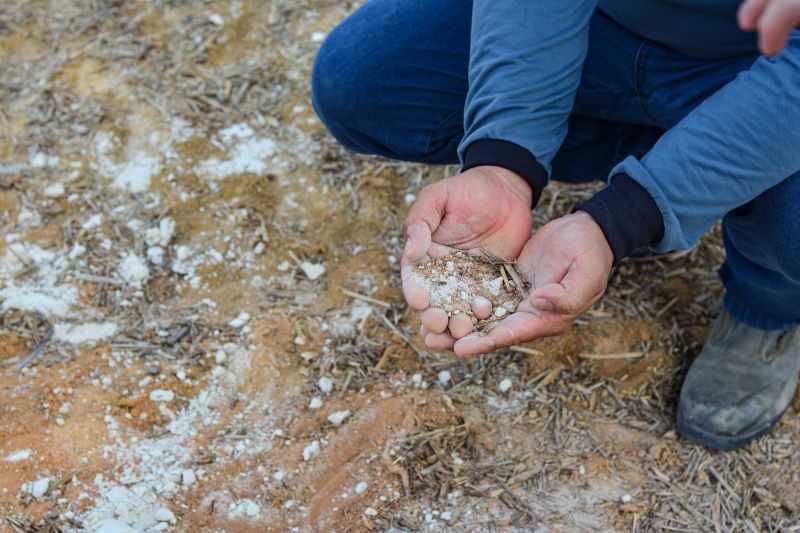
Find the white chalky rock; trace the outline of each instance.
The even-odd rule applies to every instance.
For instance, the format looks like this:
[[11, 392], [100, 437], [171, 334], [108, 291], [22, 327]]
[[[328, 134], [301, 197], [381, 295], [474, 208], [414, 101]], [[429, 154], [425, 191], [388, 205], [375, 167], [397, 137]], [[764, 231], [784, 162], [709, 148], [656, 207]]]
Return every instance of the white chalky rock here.
[[339, 411], [332, 414], [328, 416], [328, 421], [332, 424], [336, 426], [340, 425], [343, 421], [351, 415], [351, 413], [348, 409], [344, 411]]
[[137, 255], [133, 253], [128, 253], [119, 265], [119, 276], [132, 287], [140, 290], [149, 277], [150, 271], [145, 262]]
[[499, 390], [504, 393], [509, 391], [512, 387], [513, 383], [510, 379], [507, 378], [502, 380], [499, 384]]
[[190, 469], [184, 469], [181, 474], [181, 481], [182, 485], [188, 488], [194, 485], [197, 479], [196, 475], [194, 471]]
[[104, 521], [100, 524], [96, 530], [96, 533], [137, 533], [137, 530], [122, 522], [118, 520], [113, 519], [109, 519]]
[[229, 322], [228, 325], [234, 328], [239, 328], [245, 325], [251, 318], [248, 312], [241, 312], [237, 317]]
[[499, 308], [495, 309], [494, 314], [497, 317], [502, 317], [506, 315], [507, 314], [507, 310], [503, 307], [497, 307]]
[[300, 266], [306, 276], [312, 281], [317, 279], [323, 275], [326, 270], [324, 265], [319, 263], [311, 263], [304, 260], [300, 265]]
[[10, 462], [17, 462], [26, 460], [30, 457], [32, 453], [30, 449], [24, 449], [13, 452], [6, 457], [3, 461]]
[[43, 194], [48, 197], [53, 198], [58, 198], [64, 195], [65, 190], [64, 186], [60, 183], [57, 182], [50, 185], [43, 190]]
[[32, 496], [36, 499], [41, 499], [46, 493], [49, 487], [50, 483], [50, 477], [45, 477], [34, 481], [26, 483], [22, 485], [22, 490]]
[[227, 360], [227, 355], [224, 350], [220, 349], [215, 354], [215, 361], [217, 365], [223, 365]]
[[313, 397], [310, 402], [309, 405], [309, 409], [319, 409], [323, 404], [323, 400], [319, 397]]
[[315, 440], [304, 448], [302, 454], [303, 452], [303, 460], [306, 461], [310, 460], [311, 458], [319, 453], [320, 449], [319, 441]]
[[260, 512], [260, 506], [255, 502], [251, 500], [248, 500], [245, 505], [245, 514], [249, 517], [254, 518], [258, 516]]
[[624, 504], [630, 503], [632, 500], [632, 496], [629, 494], [623, 494], [620, 499], [620, 502]]
[[330, 393], [333, 389], [333, 382], [329, 378], [325, 377], [321, 377], [318, 381], [318, 386], [321, 391], [326, 394]]
[[171, 522], [175, 520], [175, 516], [171, 510], [165, 507], [159, 507], [154, 513], [153, 518], [158, 522]]
[[438, 378], [439, 382], [443, 384], [447, 384], [451, 379], [451, 374], [448, 370], [444, 370], [440, 372], [439, 371]]
[[170, 402], [174, 400], [175, 395], [173, 391], [165, 390], [161, 389], [157, 389], [150, 392], [149, 397], [150, 401], [165, 402]]
[[225, 22], [224, 18], [221, 15], [217, 13], [211, 13], [208, 17], [209, 21], [213, 24], [217, 26], [223, 26]]
[[367, 507], [364, 512], [365, 515], [370, 516], [377, 516], [378, 512], [373, 508], [371, 507]]
[[366, 491], [367, 487], [368, 489], [368, 484], [365, 482], [361, 482], [356, 485], [355, 489], [355, 493], [357, 494], [361, 494]]

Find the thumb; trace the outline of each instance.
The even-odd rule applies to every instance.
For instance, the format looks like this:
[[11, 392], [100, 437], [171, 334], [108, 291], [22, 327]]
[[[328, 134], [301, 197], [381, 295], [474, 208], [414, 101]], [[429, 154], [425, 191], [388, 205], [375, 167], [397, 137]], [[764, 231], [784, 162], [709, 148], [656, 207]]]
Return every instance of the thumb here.
[[436, 231], [444, 215], [446, 204], [446, 195], [443, 189], [435, 184], [422, 189], [410, 209], [404, 221], [404, 227], [407, 241], [405, 251], [405, 255], [413, 262], [419, 261], [424, 257], [431, 245], [432, 234]]
[[606, 280], [597, 268], [587, 268], [576, 258], [561, 281], [547, 284], [533, 291], [530, 296], [531, 305], [538, 310], [551, 311], [564, 315], [577, 316], [587, 309], [602, 295], [606, 285]]

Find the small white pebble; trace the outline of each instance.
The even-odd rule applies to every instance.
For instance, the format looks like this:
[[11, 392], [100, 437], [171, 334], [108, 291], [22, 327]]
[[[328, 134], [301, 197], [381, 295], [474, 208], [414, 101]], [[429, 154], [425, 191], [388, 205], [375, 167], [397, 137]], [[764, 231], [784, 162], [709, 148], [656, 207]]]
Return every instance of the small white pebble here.
[[579, 474], [579, 475], [583, 476], [587, 473], [586, 472], [584, 465], [580, 465], [578, 470]]
[[370, 516], [376, 516], [379, 514], [378, 513], [375, 509], [371, 507], [367, 507], [364, 512], [365, 515]]
[[326, 270], [324, 265], [320, 263], [312, 263], [304, 261], [299, 265], [309, 280], [315, 280], [319, 278], [324, 274]]
[[355, 490], [356, 494], [361, 494], [366, 491], [367, 487], [368, 489], [368, 484], [365, 482], [361, 482], [356, 485]]
[[250, 319], [249, 313], [245, 312], [241, 312], [237, 317], [229, 322], [228, 325], [234, 328], [239, 328], [245, 325]]
[[266, 246], [263, 241], [259, 241], [255, 246], [253, 249], [253, 253], [256, 255], [260, 255], [265, 251], [266, 247]]
[[175, 516], [169, 508], [163, 507], [159, 507], [154, 513], [153, 518], [158, 522], [170, 522], [175, 520]]
[[512, 387], [513, 383], [510, 379], [506, 378], [507, 379], [504, 379], [500, 382], [498, 387], [500, 391], [504, 393], [509, 391]]
[[196, 481], [196, 475], [194, 471], [190, 469], [184, 469], [181, 474], [181, 482], [183, 486], [187, 487], [191, 487]]
[[495, 309], [494, 314], [497, 317], [502, 317], [506, 315], [507, 314], [507, 310], [503, 307], [497, 307], [499, 308]]
[[58, 198], [64, 195], [65, 191], [64, 186], [60, 183], [57, 182], [50, 185], [43, 190], [43, 194], [48, 197], [53, 198]]
[[623, 494], [620, 498], [620, 502], [624, 504], [630, 503], [632, 501], [632, 497], [631, 495], [626, 493], [627, 494]]
[[328, 421], [332, 424], [336, 426], [340, 425], [343, 421], [351, 415], [350, 410], [341, 411], [335, 412], [328, 416]]
[[165, 402], [172, 402], [175, 396], [174, 392], [167, 390], [157, 389], [150, 392], [149, 397], [150, 401]]
[[323, 400], [319, 397], [313, 397], [310, 402], [309, 405], [309, 409], [319, 409], [323, 404]]
[[260, 512], [260, 507], [255, 501], [250, 500], [246, 503], [245, 510], [245, 514], [249, 517], [253, 518], [258, 516]]
[[448, 272], [450, 272], [454, 271], [455, 266], [453, 261], [447, 261], [445, 267]]
[[318, 381], [318, 386], [321, 391], [326, 394], [330, 393], [333, 389], [333, 384], [332, 380], [326, 377], [321, 377]]
[[440, 518], [444, 521], [450, 521], [452, 518], [452, 513], [450, 512], [445, 511], [440, 514]]
[[281, 481], [284, 479], [285, 475], [283, 471], [277, 470], [273, 475], [273, 479], [275, 479], [277, 481]]
[[220, 349], [215, 354], [215, 361], [217, 365], [222, 365], [225, 363], [227, 359], [227, 355], [224, 351]]
[[319, 43], [323, 41], [325, 38], [325, 34], [322, 32], [313, 32], [311, 36], [311, 41], [315, 43]]
[[418, 373], [414, 373], [416, 374], [413, 374], [411, 379], [414, 384], [420, 384], [422, 381], [422, 375]]
[[304, 448], [302, 453], [304, 461], [309, 461], [311, 458], [319, 453], [320, 449], [319, 441], [315, 440]]
[[451, 374], [448, 370], [444, 370], [440, 372], [439, 371], [438, 378], [439, 382], [443, 384], [447, 384], [451, 379]]
[[409, 193], [404, 196], [404, 202], [407, 204], [411, 204], [415, 201], [416, 197], [414, 194]]
[[209, 21], [213, 24], [217, 26], [223, 26], [225, 22], [224, 18], [220, 15], [217, 13], [211, 13], [208, 17]]

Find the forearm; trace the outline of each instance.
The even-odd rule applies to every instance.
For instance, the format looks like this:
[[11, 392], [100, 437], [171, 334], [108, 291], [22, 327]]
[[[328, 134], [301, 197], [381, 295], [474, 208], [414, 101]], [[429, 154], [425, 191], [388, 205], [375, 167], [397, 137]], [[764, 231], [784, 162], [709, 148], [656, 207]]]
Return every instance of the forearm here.
[[595, 4], [595, 0], [547, 0], [532, 2], [525, 0], [474, 0], [469, 80], [470, 87], [465, 107], [465, 135], [458, 151], [466, 168], [482, 165], [493, 165], [505, 167], [525, 177], [538, 197], [549, 176], [551, 160], [566, 136], [566, 122], [572, 108], [588, 43], [588, 26]]
[[[636, 183], [617, 184], [612, 177], [612, 185], [587, 203], [587, 210], [619, 211], [619, 215], [607, 224], [610, 232], [637, 234], [637, 227], [659, 215], [662, 220], [662, 233], [658, 239], [652, 230], [633, 237], [652, 240], [633, 244], [649, 244], [654, 250], [663, 252], [692, 247], [712, 225], [730, 211], [748, 202], [800, 169], [800, 43], [796, 40], [782, 54], [773, 59], [761, 58], [751, 68], [708, 99], [662, 137], [652, 150], [640, 161], [629, 157], [612, 171], [612, 176], [627, 175]], [[643, 212], [635, 220], [621, 198], [638, 186], [650, 196], [642, 200]], [[619, 254], [630, 253], [632, 243]]]

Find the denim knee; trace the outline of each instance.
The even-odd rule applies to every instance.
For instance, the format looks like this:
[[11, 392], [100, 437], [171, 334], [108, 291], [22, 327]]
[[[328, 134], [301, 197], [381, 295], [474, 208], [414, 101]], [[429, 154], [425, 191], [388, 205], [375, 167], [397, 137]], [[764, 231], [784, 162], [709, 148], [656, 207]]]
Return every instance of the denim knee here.
[[380, 75], [380, 63], [375, 61], [375, 43], [370, 43], [363, 24], [358, 19], [360, 14], [356, 13], [338, 25], [329, 35], [323, 43], [317, 55], [312, 69], [311, 82], [311, 94], [312, 104], [319, 118], [334, 137], [347, 148], [359, 152], [367, 152], [371, 151], [357, 130], [357, 121], [370, 114], [376, 99], [380, 97], [375, 81]]

